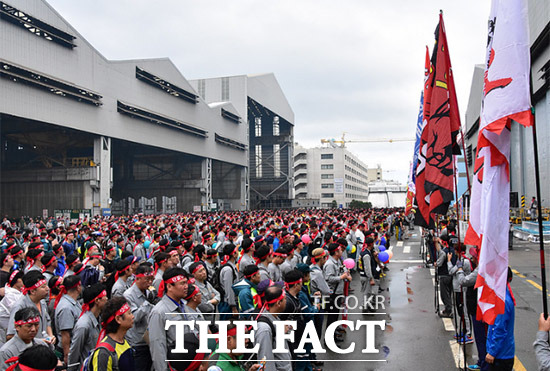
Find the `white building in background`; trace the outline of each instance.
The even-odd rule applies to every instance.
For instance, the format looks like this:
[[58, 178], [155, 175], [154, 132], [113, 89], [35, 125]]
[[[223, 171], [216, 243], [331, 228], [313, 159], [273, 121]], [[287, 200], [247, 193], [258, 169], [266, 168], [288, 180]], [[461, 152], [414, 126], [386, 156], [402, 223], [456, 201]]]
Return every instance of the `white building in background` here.
[[369, 191], [368, 200], [372, 205], [372, 207], [382, 208], [391, 207], [404, 207], [406, 198], [407, 187], [396, 181], [388, 180], [377, 180], [369, 182], [368, 187]]
[[[368, 166], [345, 148], [339, 147], [315, 148], [307, 149], [295, 143], [294, 152], [294, 187], [296, 200], [319, 200], [320, 207], [327, 208], [332, 206], [333, 201], [336, 201], [338, 207], [348, 207], [352, 200], [367, 202], [368, 198]], [[382, 174], [380, 167], [378, 172]]]

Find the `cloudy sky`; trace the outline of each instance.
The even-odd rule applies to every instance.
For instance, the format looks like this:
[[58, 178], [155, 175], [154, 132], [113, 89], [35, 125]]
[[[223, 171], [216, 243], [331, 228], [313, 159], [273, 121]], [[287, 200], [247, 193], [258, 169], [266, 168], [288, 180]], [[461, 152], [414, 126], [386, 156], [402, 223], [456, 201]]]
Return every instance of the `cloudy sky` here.
[[[187, 79], [270, 72], [275, 74], [295, 114], [295, 140], [306, 147], [318, 146], [322, 138], [339, 138], [345, 130], [347, 139], [413, 138], [423, 77], [425, 45], [432, 49], [439, 10], [443, 11], [462, 119], [465, 112], [474, 65], [484, 60], [490, 0], [392, 0], [384, 1], [362, 0], [281, 0], [277, 1], [255, 0], [162, 0], [48, 0], [51, 5], [108, 59], [169, 57]], [[348, 144], [348, 149], [357, 155], [370, 167], [382, 164], [385, 179], [395, 179], [405, 183], [412, 154], [413, 142], [398, 143], [366, 143]]]

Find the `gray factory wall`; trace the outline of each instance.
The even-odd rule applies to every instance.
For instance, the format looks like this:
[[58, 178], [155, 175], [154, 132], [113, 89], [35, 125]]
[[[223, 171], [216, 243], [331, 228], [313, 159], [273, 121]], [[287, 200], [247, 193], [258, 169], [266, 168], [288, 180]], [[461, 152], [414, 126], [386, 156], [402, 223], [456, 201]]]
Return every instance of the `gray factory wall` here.
[[6, 179], [2, 179], [0, 194], [0, 212], [3, 216], [7, 216], [17, 218], [23, 215], [32, 217], [43, 216], [43, 209], [48, 209], [48, 215], [52, 216], [55, 209], [85, 209], [87, 205], [85, 201], [86, 189], [89, 188], [89, 181], [59, 181], [37, 182], [6, 182]]

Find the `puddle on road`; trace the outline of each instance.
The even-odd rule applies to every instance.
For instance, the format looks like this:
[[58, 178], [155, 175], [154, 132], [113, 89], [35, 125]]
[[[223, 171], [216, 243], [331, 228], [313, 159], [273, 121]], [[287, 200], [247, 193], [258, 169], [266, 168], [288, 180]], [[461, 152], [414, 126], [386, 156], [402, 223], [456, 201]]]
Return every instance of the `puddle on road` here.
[[393, 273], [387, 284], [388, 290], [384, 293], [386, 297], [386, 301], [391, 308], [403, 308], [413, 302], [413, 299], [408, 296], [414, 295], [414, 291], [409, 286], [411, 282], [409, 278], [421, 268], [421, 266], [410, 266], [410, 267], [402, 269]]

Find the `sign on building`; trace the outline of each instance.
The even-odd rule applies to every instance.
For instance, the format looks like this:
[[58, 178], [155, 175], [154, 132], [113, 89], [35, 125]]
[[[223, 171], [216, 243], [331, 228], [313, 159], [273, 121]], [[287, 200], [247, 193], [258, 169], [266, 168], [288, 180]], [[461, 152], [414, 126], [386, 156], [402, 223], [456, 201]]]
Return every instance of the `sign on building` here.
[[335, 178], [334, 181], [334, 193], [338, 193], [340, 194], [344, 193], [344, 179], [342, 178]]

